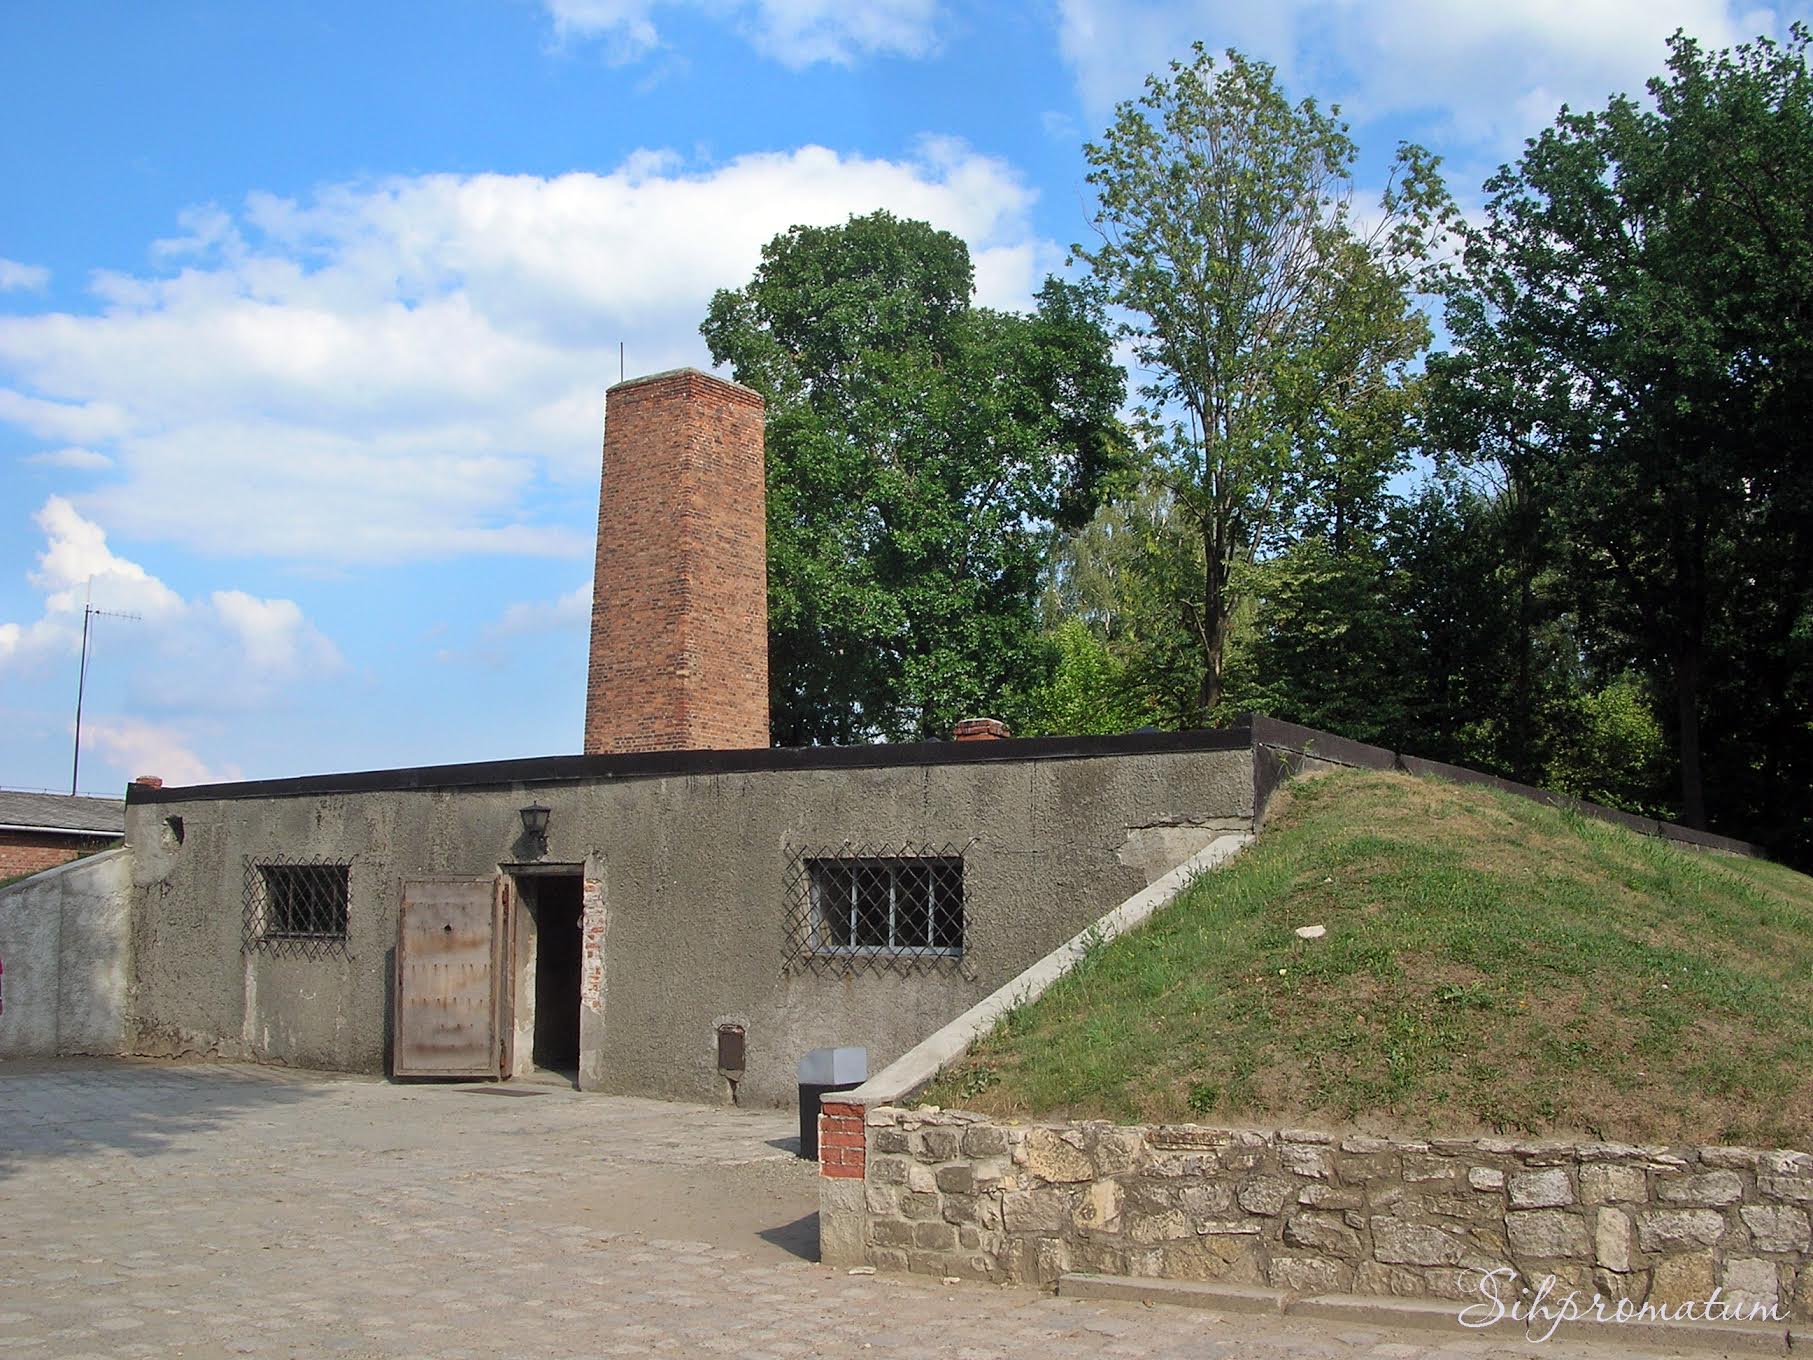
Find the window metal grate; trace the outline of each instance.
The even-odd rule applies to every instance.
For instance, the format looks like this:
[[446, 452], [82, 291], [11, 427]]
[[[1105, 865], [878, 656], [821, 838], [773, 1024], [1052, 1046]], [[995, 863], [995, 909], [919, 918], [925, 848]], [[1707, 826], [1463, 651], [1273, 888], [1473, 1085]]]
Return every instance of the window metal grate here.
[[246, 951], [314, 959], [346, 953], [349, 913], [349, 865], [345, 864], [280, 859], [245, 862], [243, 945]]
[[785, 961], [787, 968], [826, 972], [856, 972], [946, 966], [964, 971], [965, 931], [964, 847], [891, 846], [863, 847], [848, 844], [834, 848], [798, 849], [790, 856], [787, 880], [789, 911]]

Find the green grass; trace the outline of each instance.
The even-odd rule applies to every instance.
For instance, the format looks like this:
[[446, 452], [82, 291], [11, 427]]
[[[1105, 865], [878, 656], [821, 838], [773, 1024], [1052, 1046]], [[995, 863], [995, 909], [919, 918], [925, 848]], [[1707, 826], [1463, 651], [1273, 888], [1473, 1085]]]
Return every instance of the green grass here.
[[[1018, 1008], [925, 1096], [929, 1101], [1004, 1114], [1227, 1122], [1303, 1122], [1417, 1133], [1482, 1131], [1813, 1146], [1813, 880], [1770, 863], [1707, 855], [1503, 794], [1403, 776], [1344, 772], [1293, 783], [1257, 842], [1228, 866], [1201, 879], [1138, 932], [1096, 950], [1037, 1002]], [[1294, 928], [1323, 923], [1327, 937], [1303, 942]]]

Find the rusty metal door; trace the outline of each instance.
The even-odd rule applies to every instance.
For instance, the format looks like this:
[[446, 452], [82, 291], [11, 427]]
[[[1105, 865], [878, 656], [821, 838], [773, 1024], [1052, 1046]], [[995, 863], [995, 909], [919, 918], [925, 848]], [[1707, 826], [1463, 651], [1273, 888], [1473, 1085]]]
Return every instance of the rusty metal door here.
[[397, 1077], [500, 1077], [508, 1068], [504, 1028], [507, 952], [505, 879], [431, 878], [403, 882], [397, 947], [393, 1071]]

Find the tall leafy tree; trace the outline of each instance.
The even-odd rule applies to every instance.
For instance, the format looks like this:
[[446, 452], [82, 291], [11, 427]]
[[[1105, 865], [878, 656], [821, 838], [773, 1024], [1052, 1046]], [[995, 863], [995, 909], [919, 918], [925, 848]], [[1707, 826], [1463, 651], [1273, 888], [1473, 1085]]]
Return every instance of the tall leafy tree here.
[[1221, 703], [1224, 652], [1238, 599], [1239, 568], [1313, 527], [1326, 526], [1340, 541], [1358, 503], [1375, 496], [1404, 454], [1410, 365], [1427, 344], [1429, 327], [1411, 297], [1431, 236], [1447, 207], [1433, 160], [1417, 147], [1402, 147], [1375, 226], [1362, 232], [1353, 211], [1355, 148], [1335, 111], [1286, 99], [1271, 67], [1231, 52], [1220, 67], [1199, 43], [1193, 59], [1149, 79], [1141, 99], [1122, 104], [1102, 140], [1085, 148], [1098, 198], [1096, 245], [1075, 248], [1128, 318], [1123, 330], [1150, 379], [1140, 390], [1144, 435], [1195, 545], [1198, 570], [1178, 585], [1174, 604], [1194, 644], [1195, 685], [1186, 720], [1205, 722]]
[[1054, 660], [1037, 635], [1040, 576], [1054, 534], [1088, 519], [1125, 455], [1116, 413], [1125, 392], [1097, 297], [1087, 288], [1048, 279], [1027, 315], [975, 307], [970, 253], [959, 237], [880, 211], [830, 228], [797, 227], [771, 240], [749, 285], [715, 294], [702, 330], [714, 358], [766, 398], [772, 714], [774, 740], [788, 745], [941, 736], [958, 717], [992, 711], [1006, 694], [1035, 688]]
[[1388, 566], [1379, 553], [1353, 543], [1337, 553], [1321, 538], [1310, 538], [1254, 570], [1247, 593], [1253, 604], [1250, 625], [1237, 631], [1230, 649], [1228, 695], [1236, 708], [1257, 711], [1375, 744], [1397, 745], [1410, 709], [1416, 668], [1405, 660], [1415, 641], [1410, 622], [1391, 597]]
[[[1115, 687], [1119, 701], [1099, 707], [1128, 729], [1150, 724], [1173, 728], [1189, 724], [1199, 695], [1198, 653], [1176, 602], [1200, 576], [1199, 540], [1179, 527], [1175, 500], [1164, 486], [1149, 480], [1102, 506], [1088, 523], [1059, 540], [1048, 563], [1041, 610], [1050, 641], [1062, 658], [1060, 669], [1078, 670], [1079, 648], [1073, 628], [1085, 628], [1105, 661], [1088, 672], [1094, 682]], [[1068, 719], [1056, 712], [1040, 717], [1036, 703], [1029, 723], [1044, 730], [1067, 730]]]
[[1155, 715], [1137, 683], [1129, 676], [1127, 662], [1084, 620], [1072, 617], [1059, 623], [1045, 638], [1053, 657], [1049, 672], [1031, 691], [1010, 696], [1004, 714], [1019, 735], [1095, 735], [1128, 732], [1149, 724]]
[[[1489, 184], [1485, 224], [1467, 234], [1447, 314], [1456, 349], [1430, 362], [1438, 425], [1451, 448], [1496, 461], [1552, 521], [1575, 593], [1584, 643], [1610, 673], [1633, 665], [1668, 699], [1683, 821], [1703, 826], [1707, 811], [1706, 731], [1719, 734], [1715, 764], [1728, 818], [1742, 818], [1760, 777], [1805, 808], [1806, 739], [1804, 717], [1774, 699], [1804, 689], [1810, 590], [1813, 585], [1813, 481], [1808, 459], [1813, 403], [1813, 101], [1804, 27], [1785, 46], [1763, 41], [1715, 54], [1679, 33], [1670, 42], [1669, 76], [1650, 81], [1648, 104], [1618, 96], [1601, 111], [1567, 111]], [[1728, 675], [1743, 674], [1748, 695], [1716, 715], [1707, 708]]]

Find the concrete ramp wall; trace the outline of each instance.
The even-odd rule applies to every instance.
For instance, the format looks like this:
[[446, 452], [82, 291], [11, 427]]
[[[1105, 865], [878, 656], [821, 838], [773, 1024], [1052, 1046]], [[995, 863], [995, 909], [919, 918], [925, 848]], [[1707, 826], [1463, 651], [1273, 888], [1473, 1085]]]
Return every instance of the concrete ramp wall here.
[[0, 890], [0, 984], [4, 987], [0, 1021], [0, 1059], [83, 1054], [118, 1055], [124, 1051], [131, 870], [129, 851], [122, 847], [52, 868]]

